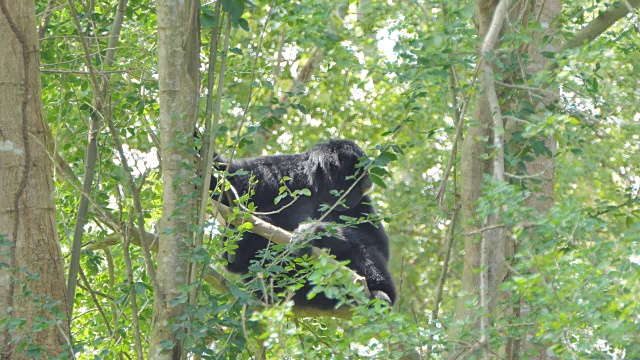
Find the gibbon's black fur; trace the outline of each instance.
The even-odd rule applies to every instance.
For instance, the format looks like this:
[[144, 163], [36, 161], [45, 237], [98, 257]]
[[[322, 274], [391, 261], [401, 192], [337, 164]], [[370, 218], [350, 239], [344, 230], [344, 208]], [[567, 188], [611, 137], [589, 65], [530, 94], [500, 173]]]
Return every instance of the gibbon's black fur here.
[[[362, 176], [363, 169], [357, 166], [365, 153], [351, 140], [332, 140], [316, 145], [308, 151], [298, 154], [265, 156], [235, 160], [229, 165], [218, 157], [216, 168], [225, 169], [231, 175], [228, 179], [235, 192], [229, 191], [221, 198], [224, 204], [229, 205], [231, 199], [247, 194], [250, 187], [253, 193], [249, 200], [255, 204], [258, 217], [276, 226], [289, 231], [307, 233], [311, 245], [326, 249], [340, 261], [349, 260], [348, 266], [366, 279], [372, 298], [377, 298], [393, 304], [396, 296], [393, 281], [387, 268], [389, 257], [389, 240], [381, 223], [373, 224], [369, 221], [344, 226], [346, 218], [361, 218], [376, 214], [366, 193], [373, 185], [368, 173]], [[251, 262], [258, 260], [257, 253], [268, 246], [268, 240], [256, 234], [244, 232], [233, 257], [225, 253], [228, 270], [246, 275]], [[305, 299], [311, 285], [307, 284], [295, 293], [294, 300], [319, 308], [333, 308], [337, 302], [320, 294], [310, 300]], [[279, 196], [279, 188], [285, 184], [291, 191], [309, 189], [312, 196], [299, 195], [295, 201], [292, 196], [287, 196], [275, 204], [274, 199]], [[326, 208], [331, 206], [359, 179], [357, 183], [339, 204], [320, 221], [304, 222], [308, 220], [319, 219], [324, 215]], [[214, 176], [211, 181], [211, 191], [216, 189], [219, 180]], [[258, 182], [251, 185], [251, 178]], [[284, 176], [290, 179], [283, 182]], [[333, 230], [327, 232], [327, 226]], [[338, 224], [331, 227], [330, 223]]]

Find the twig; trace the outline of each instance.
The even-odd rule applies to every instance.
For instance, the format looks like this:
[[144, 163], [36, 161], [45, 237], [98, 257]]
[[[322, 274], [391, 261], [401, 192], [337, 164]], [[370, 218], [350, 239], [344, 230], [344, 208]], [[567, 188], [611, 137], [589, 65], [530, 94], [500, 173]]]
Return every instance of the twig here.
[[[222, 216], [226, 219], [230, 219], [229, 222], [237, 226], [241, 225], [246, 222], [252, 223], [253, 227], [250, 231], [267, 239], [274, 243], [283, 245], [291, 242], [293, 234], [256, 217], [238, 210], [239, 216], [233, 216], [233, 211], [228, 207], [220, 203], [216, 203], [215, 205]], [[369, 297], [370, 295], [364, 278], [345, 266], [340, 267], [350, 272], [353, 282], [364, 286], [365, 294]], [[316, 247], [311, 247], [311, 253], [313, 257], [317, 257], [326, 254], [323, 250]], [[331, 258], [327, 258], [328, 262], [334, 265], [338, 265], [337, 261]]]
[[49, 24], [54, 6], [54, 0], [47, 0], [47, 4], [44, 12], [43, 19], [38, 29], [38, 38], [41, 45], [45, 33]]
[[83, 282], [85, 287], [98, 311], [102, 317], [105, 324], [109, 333], [113, 332], [112, 331], [109, 321], [100, 303], [97, 298], [95, 293], [91, 287], [91, 285], [81, 267], [79, 270], [80, 277]]
[[434, 304], [434, 308], [432, 312], [432, 321], [437, 321], [440, 303], [442, 299], [443, 288], [446, 280], [451, 252], [454, 243], [455, 237], [455, 228], [457, 223], [460, 206], [458, 206], [454, 209], [447, 234], [447, 242], [445, 252], [445, 257], [443, 263], [439, 280], [435, 299]]
[[541, 177], [548, 171], [551, 166], [552, 165], [548, 164], [543, 171], [540, 172], [535, 174], [529, 175], [517, 175], [506, 172], [505, 171], [505, 176], [514, 179], [520, 180], [533, 178], [537, 178]]
[[[432, 311], [431, 321], [434, 325], [437, 321], [439, 316], [439, 309], [442, 298], [442, 294], [448, 271], [451, 252], [455, 241], [455, 229], [459, 212], [461, 207], [458, 204], [454, 209], [447, 233], [447, 240], [445, 252], [445, 256], [442, 267], [440, 277], [438, 283], [436, 295], [434, 302], [434, 308]], [[429, 344], [427, 348], [426, 358], [430, 360], [432, 348]]]
[[[52, 69], [41, 69], [40, 71], [41, 73], [60, 74], [65, 74], [84, 75], [88, 75], [89, 73], [88, 71], [74, 70]], [[127, 70], [109, 70], [101, 71], [102, 74], [112, 74], [117, 73], [121, 74], [124, 73], [128, 73], [132, 71], [138, 69], [129, 69]]]
[[[444, 200], [444, 195], [446, 191], [446, 186], [457, 152], [458, 143], [462, 137], [463, 122], [470, 100], [470, 94], [468, 97], [463, 99], [463, 105], [461, 110], [455, 112], [458, 116], [456, 124], [456, 133], [445, 171], [444, 172], [441, 183], [436, 196], [436, 200], [442, 205]], [[475, 82], [476, 77], [479, 67], [475, 71], [472, 82]]]
[[134, 204], [137, 227], [134, 228], [139, 234], [142, 246], [147, 271], [152, 281], [155, 293], [164, 301], [164, 295], [161, 290], [156, 274], [155, 268], [151, 257], [149, 245], [143, 235], [145, 224], [140, 197], [140, 193], [138, 188], [135, 183], [131, 169], [128, 164], [118, 132], [110, 118], [107, 118], [107, 125], [116, 146], [117, 153], [118, 153], [131, 191]]

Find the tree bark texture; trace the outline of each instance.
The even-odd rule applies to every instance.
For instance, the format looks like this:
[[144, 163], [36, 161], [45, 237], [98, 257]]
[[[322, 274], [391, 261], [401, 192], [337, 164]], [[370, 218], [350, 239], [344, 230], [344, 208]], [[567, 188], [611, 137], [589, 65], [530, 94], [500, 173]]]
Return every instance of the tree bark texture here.
[[[476, 202], [482, 195], [482, 180], [484, 174], [491, 174], [493, 170], [492, 159], [488, 155], [492, 152], [491, 143], [493, 124], [492, 114], [486, 92], [482, 89], [475, 95], [474, 104], [473, 121], [467, 132], [462, 145], [461, 172], [461, 204], [464, 217], [467, 221], [466, 233], [475, 233], [482, 225], [482, 221], [472, 222], [476, 215]], [[466, 295], [459, 300], [456, 309], [456, 319], [461, 320], [473, 319], [473, 322], [477, 321], [473, 309], [468, 309], [466, 304], [470, 299], [479, 297], [480, 241], [478, 236], [466, 236], [465, 241], [465, 249], [464, 264], [461, 288]], [[499, 281], [506, 272], [504, 265], [504, 252], [505, 242], [492, 242], [492, 248], [489, 255], [489, 293], [493, 295]], [[497, 2], [493, 1], [479, 0], [477, 4], [478, 26], [479, 38], [483, 39], [488, 32]], [[487, 230], [482, 235], [502, 239], [501, 229]], [[495, 306], [496, 297], [492, 295], [489, 307], [491, 311]]]
[[[533, 76], [543, 71], [547, 65], [548, 59], [542, 56], [542, 52], [557, 53], [560, 48], [560, 42], [558, 37], [559, 25], [557, 17], [561, 15], [561, 0], [534, 0], [531, 4], [533, 13], [539, 18], [539, 22], [546, 31], [538, 34], [530, 44], [527, 50], [529, 62], [526, 67], [526, 73]], [[542, 182], [531, 193], [525, 204], [535, 210], [542, 217], [546, 216], [554, 204], [555, 166], [556, 162], [555, 158], [557, 143], [554, 137], [551, 135], [543, 140], [551, 155], [541, 154], [535, 157], [533, 161], [526, 163], [527, 174]], [[548, 346], [531, 341], [531, 336], [526, 339], [509, 339], [505, 351], [505, 358], [511, 360], [519, 360], [526, 351], [527, 358], [543, 360], [551, 358], [547, 352]], [[557, 84], [549, 84], [544, 94], [546, 100], [537, 104], [536, 109], [537, 114], [543, 114], [546, 106], [558, 100], [559, 96], [559, 89]], [[512, 316], [526, 315], [529, 310], [529, 305], [522, 299], [518, 308], [512, 309]], [[522, 123], [511, 121], [507, 127], [507, 135], [523, 129]], [[535, 241], [535, 238], [528, 237], [520, 241]], [[548, 43], [544, 43], [545, 38], [550, 39]]]
[[184, 306], [180, 304], [172, 304], [172, 300], [181, 295], [180, 287], [186, 284], [188, 264], [186, 254], [190, 240], [189, 225], [196, 224], [195, 188], [191, 180], [195, 175], [191, 153], [193, 148], [192, 138], [197, 114], [199, 82], [199, 48], [198, 17], [200, 4], [198, 0], [179, 2], [168, 0], [158, 0], [157, 5], [159, 53], [160, 125], [162, 162], [163, 202], [159, 247], [157, 255], [157, 274], [160, 291], [155, 293], [154, 310], [154, 323], [150, 341], [149, 358], [156, 359], [180, 359], [182, 352], [182, 347], [171, 325], [184, 311]]
[[[0, 332], [0, 358], [9, 360], [32, 358], [38, 354], [42, 359], [60, 356], [65, 351], [62, 346], [70, 342], [62, 258], [55, 217], [55, 206], [51, 164], [45, 150], [45, 128], [42, 111], [41, 88], [39, 69], [39, 44], [36, 29], [35, 0], [12, 1], [0, 0], [0, 98], [0, 322], [9, 318], [9, 322]], [[43, 326], [43, 321], [52, 322]]]
[[[528, 74], [534, 75], [543, 71], [547, 64], [548, 59], [542, 56], [542, 52], [557, 53], [560, 49], [558, 34], [560, 30], [557, 18], [561, 15], [561, 0], [535, 0], [532, 7], [536, 14], [540, 14], [540, 22], [544, 28], [548, 29], [546, 33], [540, 35], [537, 41], [532, 41], [528, 49], [528, 57], [530, 61], [526, 68]], [[531, 197], [527, 198], [527, 205], [537, 210], [540, 214], [544, 215], [550, 210], [554, 203], [555, 158], [557, 143], [553, 136], [548, 136], [544, 141], [551, 154], [550, 156], [542, 155], [537, 156], [534, 160], [526, 164], [528, 175], [539, 175], [538, 179], [542, 181], [537, 192], [533, 192]], [[558, 100], [559, 96], [558, 84], [551, 84], [546, 89], [544, 103], [539, 103], [536, 108], [537, 113], [544, 111], [545, 106], [549, 105]], [[522, 130], [522, 124], [511, 122], [515, 126], [509, 129], [509, 133]], [[542, 43], [545, 36], [552, 40], [546, 44]]]
[[[491, 156], [499, 156], [491, 153], [495, 147], [491, 147], [492, 133], [492, 116], [496, 113], [490, 109], [485, 85], [476, 95], [474, 106], [473, 122], [469, 128], [463, 144], [461, 165], [462, 205], [463, 214], [467, 221], [466, 232], [477, 234], [480, 227], [487, 226], [491, 227], [503, 222], [499, 217], [490, 217], [488, 222], [483, 223], [477, 218], [475, 210], [477, 200], [482, 196], [481, 188], [483, 175], [494, 173]], [[494, 313], [499, 296], [497, 289], [509, 272], [505, 261], [514, 253], [514, 241], [503, 234], [503, 229], [497, 227], [490, 230], [481, 231], [480, 235], [486, 239], [492, 239], [492, 245], [488, 250], [488, 274], [489, 310], [491, 316], [501, 316]], [[479, 274], [481, 269], [480, 242], [476, 236], [465, 238], [465, 253], [462, 283], [461, 288], [467, 296], [459, 300], [456, 310], [456, 319], [473, 323], [478, 320], [473, 308], [468, 308], [469, 301], [478, 298], [480, 289]], [[528, 199], [527, 204], [542, 214], [546, 213], [553, 204], [553, 192], [555, 168], [555, 160], [553, 156], [539, 156], [527, 165], [528, 174], [538, 174], [542, 183], [536, 192]], [[540, 55], [542, 51], [558, 51], [552, 44], [543, 44], [541, 35], [537, 42], [533, 40], [525, 50], [531, 62], [526, 68], [528, 74], [537, 74], [545, 68], [545, 59]], [[540, 22], [550, 25], [554, 16], [560, 13], [560, 0], [548, 1], [540, 0], [531, 5], [531, 12], [523, 12], [526, 14], [540, 15]], [[494, 1], [479, 0], [477, 4], [478, 26], [479, 38], [484, 39], [495, 12], [495, 7], [498, 3]], [[521, 347], [519, 342], [510, 341], [508, 348], [514, 350], [506, 356], [511, 359], [518, 358]], [[509, 138], [511, 133], [518, 130], [518, 124], [510, 121], [506, 126], [505, 137]], [[549, 137], [545, 142], [551, 153], [555, 155], [556, 141]], [[512, 9], [511, 16], [523, 13], [522, 9]], [[515, 105], [508, 102], [502, 102], [501, 107], [507, 108]], [[525, 14], [525, 19], [511, 19], [510, 23], [528, 20]], [[538, 111], [544, 111], [544, 104], [540, 104]], [[509, 78], [506, 73], [502, 78]]]

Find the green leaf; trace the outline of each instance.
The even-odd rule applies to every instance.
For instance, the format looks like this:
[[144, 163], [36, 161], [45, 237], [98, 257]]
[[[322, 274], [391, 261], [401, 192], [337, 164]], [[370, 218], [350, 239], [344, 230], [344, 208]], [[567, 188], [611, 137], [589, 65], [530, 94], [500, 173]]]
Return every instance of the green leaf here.
[[243, 18], [239, 18], [238, 21], [238, 23], [239, 27], [248, 32], [250, 31], [249, 24], [247, 20]]
[[211, 29], [215, 27], [216, 26], [216, 22], [214, 21], [214, 17], [204, 12], [200, 14], [200, 21], [202, 29]]
[[387, 151], [386, 151], [382, 153], [374, 160], [373, 164], [382, 167], [387, 165], [388, 164], [392, 161], [394, 161], [398, 159], [396, 155], [394, 153]]
[[310, 190], [305, 188], [305, 189], [298, 190], [299, 193], [303, 195], [308, 196], [308, 197], [311, 196], [311, 192]]
[[249, 222], [245, 222], [237, 228], [241, 232], [249, 231], [253, 229], [253, 224]]
[[143, 296], [145, 295], [146, 287], [144, 283], [139, 282], [135, 282], [134, 285], [135, 291], [138, 296]]
[[284, 193], [283, 193], [279, 195], [274, 199], [274, 204], [278, 204], [281, 200], [288, 196], [290, 194]]
[[381, 167], [374, 166], [369, 169], [370, 173], [377, 174], [375, 175], [382, 176], [388, 176], [389, 174], [389, 172], [385, 169]]
[[161, 341], [160, 342], [160, 346], [164, 349], [162, 350], [168, 351], [174, 348], [175, 344], [173, 341], [169, 340], [163, 340]]
[[383, 179], [379, 176], [375, 174], [370, 174], [370, 177], [373, 183], [380, 187], [385, 188], [387, 187], [386, 184]]
[[282, 107], [278, 107], [272, 110], [274, 114], [274, 115], [278, 116], [282, 115], [287, 114], [287, 109]]
[[635, 221], [635, 220], [632, 216], [628, 215], [625, 220], [625, 225], [627, 228], [631, 228]]
[[306, 115], [308, 112], [305, 106], [301, 104], [297, 104], [293, 103], [292, 102], [291, 107], [298, 110], [302, 113]]
[[222, 5], [223, 11], [227, 12], [231, 17], [231, 19], [234, 24], [238, 24], [238, 20], [244, 12], [245, 5], [244, 1], [240, 0], [222, 0]]
[[[274, 90], [274, 86], [272, 82], [267, 80], [261, 79], [260, 82], [261, 86], [270, 90]], [[269, 110], [270, 112], [271, 108], [266, 106], [262, 106], [258, 108], [260, 108], [260, 112], [266, 114], [262, 108], [265, 108]]]

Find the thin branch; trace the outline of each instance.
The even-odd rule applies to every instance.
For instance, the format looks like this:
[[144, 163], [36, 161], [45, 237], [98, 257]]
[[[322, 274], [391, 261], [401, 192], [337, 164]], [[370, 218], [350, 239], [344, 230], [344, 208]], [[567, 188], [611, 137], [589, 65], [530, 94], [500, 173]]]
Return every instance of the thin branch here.
[[[487, 348], [487, 344], [485, 343], [482, 340], [477, 342], [471, 346], [465, 351], [455, 357], [455, 359], [466, 359], [471, 358], [470, 354], [471, 355], [483, 348]], [[485, 353], [486, 358], [490, 357], [489, 356], [490, 352]]]
[[[91, 112], [88, 139], [85, 162], [85, 173], [83, 181], [82, 194], [78, 208], [72, 243], [72, 248], [67, 287], [69, 314], [73, 313], [74, 300], [78, 274], [83, 235], [88, 213], [89, 198], [93, 185], [98, 150], [97, 145], [97, 139], [100, 128], [100, 117], [109, 82], [109, 75], [105, 75], [102, 90], [99, 85], [96, 72], [91, 61], [90, 52], [86, 37], [84, 36], [73, 0], [68, 0], [69, 6], [84, 52], [85, 59], [91, 81], [93, 94], [94, 106]], [[119, 34], [128, 0], [120, 0], [113, 24], [106, 57], [107, 65], [111, 65], [115, 52], [115, 47], [119, 38]]]
[[[471, 93], [465, 98], [463, 98], [463, 104], [462, 109], [458, 111], [456, 109], [456, 114], [458, 117], [456, 123], [456, 133], [452, 147], [450, 152], [448, 161], [442, 179], [437, 195], [435, 197], [439, 204], [443, 204], [448, 178], [450, 174], [457, 152], [458, 144], [462, 137], [463, 121], [469, 105]], [[474, 83], [478, 72], [481, 67], [477, 67], [474, 73], [472, 83]]]
[[[116, 15], [113, 22], [111, 31], [106, 51], [105, 62], [106, 67], [110, 67], [113, 63], [116, 47], [119, 40], [120, 34], [121, 29], [125, 14], [128, 0], [119, 0], [118, 6], [116, 11]], [[105, 82], [103, 84], [103, 97], [108, 89], [109, 81], [109, 76], [110, 72], [106, 72]], [[103, 74], [105, 73], [103, 70]]]
[[[432, 311], [431, 322], [434, 324], [438, 321], [440, 304], [442, 300], [443, 289], [446, 281], [451, 253], [455, 240], [455, 229], [460, 209], [460, 206], [456, 206], [453, 212], [447, 233], [447, 240], [445, 252], [445, 256], [442, 267], [440, 277], [438, 283], [436, 295], [434, 302], [434, 307]], [[431, 345], [428, 345], [426, 358], [430, 359], [432, 350]]]
[[[226, 53], [224, 56], [219, 75], [218, 92], [217, 91], [215, 114], [215, 121], [212, 125], [213, 107], [213, 91], [215, 80], [215, 69], [217, 61], [218, 47], [219, 38], [218, 31], [222, 0], [218, 0], [215, 5], [214, 20], [214, 25], [212, 29], [209, 56], [205, 118], [205, 127], [202, 139], [202, 149], [204, 149], [204, 155], [200, 163], [200, 173], [202, 177], [202, 187], [199, 201], [198, 224], [198, 231], [195, 237], [194, 246], [197, 247], [203, 245], [204, 227], [207, 204], [210, 197], [209, 195], [212, 172], [212, 166], [215, 147], [215, 135], [214, 130], [217, 126], [220, 115], [220, 108], [222, 93], [221, 89], [224, 85], [224, 75], [226, 68]], [[192, 283], [196, 281], [197, 269], [197, 264], [195, 263], [190, 267], [189, 282]], [[190, 303], [195, 306], [196, 298], [201, 286], [199, 286], [190, 293]], [[225, 38], [225, 42], [228, 51], [228, 40]], [[205, 265], [201, 272], [201, 276], [204, 269]]]
[[[129, 291], [129, 295], [132, 315], [132, 321], [134, 329], [134, 346], [138, 360], [144, 360], [142, 348], [141, 336], [138, 313], [137, 298], [133, 280], [133, 272], [131, 258], [129, 250], [130, 243], [130, 239], [129, 235], [125, 235], [122, 239], [122, 243], [123, 255], [125, 263], [127, 278], [127, 283]], [[130, 215], [129, 226], [132, 227], [134, 216]]]
[[86, 37], [82, 34], [84, 34], [77, 12], [75, 5], [73, 0], [68, 0], [69, 9], [73, 20], [77, 30], [79, 39], [81, 43], [83, 49], [86, 65], [89, 71], [89, 75], [92, 87], [94, 100], [97, 104], [100, 94], [99, 90], [100, 88], [97, 75], [91, 59], [90, 49]]
[[[108, 281], [108, 285], [110, 289], [115, 289], [115, 266], [112, 251], [108, 248], [103, 250], [105, 258], [107, 265]], [[118, 327], [117, 326], [118, 309], [115, 301], [111, 301], [110, 306], [111, 306], [111, 310], [113, 325], [114, 327]]]
[[502, 117], [504, 118], [502, 119], [507, 120], [511, 120], [517, 122], [523, 123], [527, 125], [532, 125], [532, 123], [526, 120], [522, 119], [512, 116], [506, 116], [506, 115]]
[[[256, 217], [238, 210], [239, 216], [233, 216], [234, 212], [228, 207], [220, 203], [216, 203], [215, 205], [222, 216], [234, 225], [239, 226], [246, 222], [252, 223], [253, 227], [250, 231], [265, 238], [274, 243], [283, 245], [291, 242], [294, 234], [273, 225]], [[370, 295], [364, 278], [345, 266], [340, 266], [344, 269], [348, 271], [351, 275], [353, 282], [364, 286], [365, 294], [369, 297]], [[313, 257], [317, 257], [327, 253], [320, 249], [312, 246], [311, 253]], [[334, 265], [338, 265], [338, 262], [333, 259], [329, 258], [328, 262]]]
[[[40, 69], [41, 74], [42, 73], [53, 74], [63, 74], [84, 75], [88, 75], [89, 73], [88, 71], [76, 70], [53, 69]], [[139, 70], [141, 69], [129, 69], [127, 70], [109, 70], [101, 71], [101, 74], [111, 74], [115, 73], [122, 74], [129, 73], [132, 71]]]
[[144, 216], [140, 199], [140, 193], [138, 188], [135, 183], [132, 173], [132, 171], [128, 164], [118, 132], [113, 123], [110, 119], [107, 119], [107, 125], [116, 146], [116, 149], [123, 167], [133, 199], [137, 224], [135, 231], [137, 231], [141, 241], [146, 267], [150, 278], [151, 278], [154, 289], [157, 295], [163, 298], [163, 294], [159, 285], [153, 261], [151, 257], [149, 245], [142, 233], [145, 228]]
[[99, 296], [112, 302], [116, 300], [111, 296], [105, 293], [100, 291], [94, 290], [92, 288], [84, 286], [85, 285], [78, 284], [78, 286], [79, 288], [85, 290], [83, 291], [91, 292], [94, 294]]
[[535, 178], [539, 178], [543, 176], [551, 167], [551, 166], [552, 165], [548, 164], [543, 171], [541, 171], [535, 174], [527, 175], [517, 175], [506, 172], [505, 171], [505, 176], [514, 179], [521, 180]]
[[505, 224], [493, 224], [495, 225], [490, 225], [471, 232], [465, 233], [464, 232], [463, 236], [472, 236], [476, 235], [481, 234], [484, 232], [496, 229], [505, 227], [507, 225]]
[[[457, 152], [458, 143], [462, 135], [462, 123], [470, 97], [470, 93], [466, 98], [461, 90], [463, 105], [461, 110], [458, 105], [458, 100], [456, 92], [456, 87], [459, 83], [455, 69], [455, 68], [452, 62], [449, 68], [449, 91], [456, 121], [456, 135], [450, 152], [448, 161], [436, 198], [441, 207], [444, 207], [444, 200], [448, 178], [454, 162]], [[441, 3], [442, 16], [446, 19], [448, 12], [445, 1]], [[428, 18], [427, 13], [421, 4], [415, 3], [423, 12], [426, 18]], [[471, 84], [475, 83], [476, 77], [479, 67], [476, 67]], [[453, 61], [453, 57], [449, 53], [448, 60]]]
[[54, 4], [54, 0], [47, 0], [47, 4], [44, 12], [43, 19], [38, 29], [38, 38], [41, 46], [44, 35], [50, 22], [51, 17], [53, 8], [55, 7]]
[[495, 83], [501, 86], [509, 88], [513, 88], [533, 92], [540, 92], [553, 95], [555, 96], [556, 95], [554, 92], [541, 88], [532, 87], [524, 85], [506, 83], [499, 81], [496, 80]]
[[71, 167], [59, 153], [51, 154], [54, 150], [53, 136], [50, 127], [45, 122], [45, 136], [47, 139], [47, 146], [38, 140], [34, 135], [30, 134], [39, 145], [43, 147], [47, 155], [58, 170], [55, 174], [57, 181], [66, 182], [76, 190], [80, 194], [88, 199], [93, 208], [94, 214], [98, 215], [100, 221], [110, 229], [119, 234], [123, 233], [122, 232], [117, 224], [114, 216], [113, 216], [86, 193], [81, 188], [81, 184]]
[[98, 311], [103, 319], [109, 333], [113, 332], [112, 331], [109, 321], [99, 301], [96, 296], [95, 292], [92, 290], [91, 285], [84, 272], [81, 267], [79, 270], [80, 277], [84, 284], [87, 289], [87, 291], [91, 298]]
[[435, 299], [434, 304], [434, 308], [432, 312], [432, 316], [431, 320], [435, 322], [438, 318], [439, 309], [442, 298], [443, 289], [445, 281], [447, 276], [451, 252], [454, 243], [455, 237], [455, 228], [457, 223], [460, 206], [458, 206], [454, 209], [447, 234], [447, 240], [445, 252], [445, 257], [443, 263], [439, 280]]
[[[220, 70], [215, 112], [215, 121], [212, 125], [212, 118], [214, 109], [213, 102], [213, 92], [215, 81], [215, 69], [217, 62], [219, 39], [219, 25], [222, 0], [216, 0], [214, 15], [214, 23], [211, 32], [211, 41], [209, 51], [209, 63], [208, 70], [204, 133], [202, 137], [202, 148], [204, 152], [200, 160], [199, 173], [203, 184], [199, 199], [199, 210], [197, 216], [197, 229], [193, 246], [197, 248], [203, 246], [206, 210], [210, 197], [209, 193], [210, 189], [216, 136], [214, 131], [217, 127], [220, 116], [220, 107], [226, 70], [226, 60], [228, 52], [228, 32], [225, 38], [225, 50]], [[188, 284], [196, 283], [198, 275], [203, 278], [206, 270], [213, 270], [208, 264], [203, 263], [201, 271], [198, 273], [198, 262], [193, 262], [188, 271]], [[189, 303], [197, 309], [197, 300], [202, 284], [198, 283], [196, 287], [189, 292]], [[226, 282], [222, 276], [214, 270], [212, 274], [208, 271], [206, 275], [212, 275], [212, 279], [222, 287], [226, 287]], [[191, 327], [186, 332], [191, 333]]]

